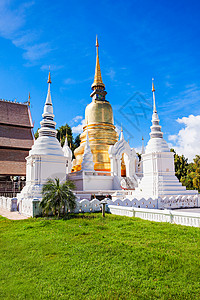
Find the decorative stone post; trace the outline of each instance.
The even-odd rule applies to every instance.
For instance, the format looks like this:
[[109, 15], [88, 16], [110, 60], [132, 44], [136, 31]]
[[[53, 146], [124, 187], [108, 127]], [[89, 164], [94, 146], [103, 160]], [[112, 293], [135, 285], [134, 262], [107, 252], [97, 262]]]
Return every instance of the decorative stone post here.
[[105, 207], [107, 203], [106, 201], [106, 197], [102, 202], [101, 200], [102, 208], [102, 217], [105, 217]]

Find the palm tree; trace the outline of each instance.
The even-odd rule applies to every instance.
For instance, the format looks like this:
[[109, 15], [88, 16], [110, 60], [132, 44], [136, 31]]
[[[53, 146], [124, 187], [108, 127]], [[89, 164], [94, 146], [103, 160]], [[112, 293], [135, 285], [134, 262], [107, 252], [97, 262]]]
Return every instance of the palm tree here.
[[48, 179], [46, 183], [43, 185], [42, 192], [42, 200], [40, 203], [40, 205], [44, 212], [49, 213], [49, 211], [53, 211], [53, 212], [55, 216], [58, 212], [58, 216], [60, 216], [61, 210], [64, 215], [67, 208], [68, 209], [74, 209], [76, 206], [76, 197], [72, 191], [75, 187], [74, 183], [72, 181], [68, 180], [61, 184], [59, 178], [55, 178], [55, 180], [51, 179]]

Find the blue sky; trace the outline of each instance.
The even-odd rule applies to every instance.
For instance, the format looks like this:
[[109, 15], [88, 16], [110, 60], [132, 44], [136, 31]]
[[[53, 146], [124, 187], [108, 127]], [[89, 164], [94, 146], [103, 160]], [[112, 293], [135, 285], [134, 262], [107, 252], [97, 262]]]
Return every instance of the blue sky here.
[[[102, 77], [108, 93], [107, 97], [113, 108], [115, 123], [123, 126], [126, 139], [130, 139], [131, 146], [138, 148], [141, 144], [141, 139], [144, 135], [145, 145], [148, 141], [151, 122], [151, 105], [152, 101], [151, 78], [155, 77], [156, 98], [158, 111], [165, 139], [171, 143], [179, 152], [191, 157], [200, 150], [199, 130], [200, 100], [200, 20], [199, 15], [200, 5], [199, 1], [86, 1], [50, 1], [42, 0], [28, 1], [0, 0], [0, 7], [1, 16], [0, 23], [0, 75], [1, 89], [0, 98], [4, 98], [9, 100], [26, 101], [30, 91], [31, 95], [31, 110], [36, 130], [39, 126], [47, 91], [48, 66], [51, 65], [52, 77], [52, 84], [51, 88], [56, 122], [58, 127], [66, 123], [74, 127], [80, 126], [84, 114], [85, 106], [91, 101], [90, 94], [94, 75], [95, 63], [95, 38], [97, 33], [99, 40], [100, 62], [102, 73]], [[185, 148], [187, 142], [189, 146]]]

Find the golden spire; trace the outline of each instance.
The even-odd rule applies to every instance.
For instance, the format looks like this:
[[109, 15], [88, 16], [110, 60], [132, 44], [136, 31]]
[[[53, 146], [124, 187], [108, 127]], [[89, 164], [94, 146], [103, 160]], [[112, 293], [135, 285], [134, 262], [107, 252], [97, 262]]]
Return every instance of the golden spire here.
[[30, 102], [31, 96], [30, 98], [30, 93], [29, 91], [28, 102], [28, 106], [30, 106]]
[[157, 113], [156, 107], [155, 96], [155, 91], [154, 82], [154, 78], [152, 78], [152, 85], [153, 99], [153, 112], [156, 113]]
[[48, 79], [47, 83], [51, 84], [52, 83], [51, 80], [50, 67], [49, 65], [49, 72]]
[[105, 86], [102, 80], [101, 73], [101, 71], [99, 61], [99, 55], [98, 51], [99, 45], [97, 35], [96, 38], [96, 65], [95, 72], [94, 81], [92, 85], [92, 88], [96, 86], [100, 86], [104, 88], [105, 88]]
[[154, 78], [152, 78], [152, 92], [155, 92], [154, 82]]

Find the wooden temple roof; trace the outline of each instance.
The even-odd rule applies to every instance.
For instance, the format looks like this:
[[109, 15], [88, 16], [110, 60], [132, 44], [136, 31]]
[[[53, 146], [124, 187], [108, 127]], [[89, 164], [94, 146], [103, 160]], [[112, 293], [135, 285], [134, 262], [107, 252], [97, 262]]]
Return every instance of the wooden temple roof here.
[[28, 153], [32, 146], [34, 141], [33, 132], [33, 126], [29, 106], [25, 104], [11, 102], [0, 100], [0, 175], [17, 175], [24, 176], [26, 172], [26, 162], [25, 157], [28, 156]]

